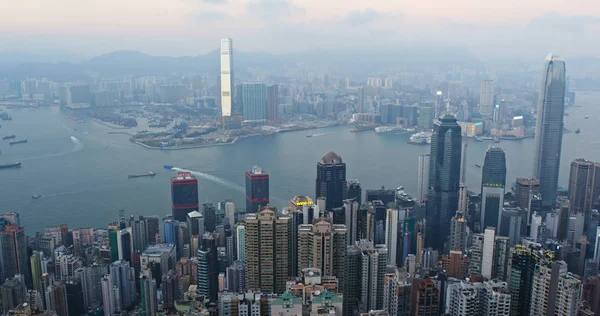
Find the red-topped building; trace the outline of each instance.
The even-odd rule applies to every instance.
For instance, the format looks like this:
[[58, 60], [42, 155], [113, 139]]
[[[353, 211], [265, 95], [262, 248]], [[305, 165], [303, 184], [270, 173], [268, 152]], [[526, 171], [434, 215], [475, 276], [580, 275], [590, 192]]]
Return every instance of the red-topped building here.
[[253, 166], [253, 168], [245, 173], [246, 177], [246, 213], [257, 213], [261, 206], [265, 206], [269, 204], [269, 175], [263, 171], [259, 166]]
[[172, 210], [172, 218], [181, 222], [186, 222], [188, 212], [198, 211], [199, 207], [198, 196], [198, 180], [188, 172], [181, 172], [171, 179]]

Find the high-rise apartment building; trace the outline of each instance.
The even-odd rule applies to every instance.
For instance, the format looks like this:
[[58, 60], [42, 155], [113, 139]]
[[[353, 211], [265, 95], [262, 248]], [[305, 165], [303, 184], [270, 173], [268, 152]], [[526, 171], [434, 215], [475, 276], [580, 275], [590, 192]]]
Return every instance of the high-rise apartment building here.
[[118, 287], [119, 292], [120, 304], [120, 310], [126, 309], [132, 306], [136, 298], [136, 287], [135, 283], [136, 281], [134, 268], [130, 266], [129, 262], [125, 261], [116, 261], [109, 266], [110, 276], [112, 280], [112, 285]]
[[359, 86], [357, 89], [357, 96], [356, 113], [365, 113], [365, 90], [363, 86]]
[[172, 214], [174, 220], [185, 222], [188, 213], [194, 211], [198, 211], [199, 206], [198, 199], [198, 180], [188, 172], [181, 172], [171, 179]]
[[386, 274], [388, 251], [385, 245], [375, 245], [371, 242], [366, 240], [360, 240], [357, 244], [361, 250], [360, 259], [360, 269], [361, 291], [360, 307], [359, 308], [361, 312], [366, 312], [370, 310], [379, 310], [383, 308], [384, 284], [384, 278]]
[[278, 86], [277, 84], [267, 87], [266, 106], [267, 113], [266, 113], [268, 122], [269, 121], [278, 120], [278, 109], [279, 105], [278, 100]]
[[576, 315], [579, 306], [581, 287], [581, 282], [578, 276], [567, 272], [567, 264], [563, 261], [542, 261], [536, 265], [533, 278], [531, 296], [530, 315]]
[[253, 166], [251, 170], [246, 171], [246, 213], [257, 213], [260, 207], [265, 206], [269, 204], [269, 175], [261, 168], [257, 166]]
[[463, 215], [460, 211], [457, 211], [455, 216], [451, 220], [450, 234], [449, 245], [448, 249], [451, 250], [462, 250], [462, 251], [466, 250], [467, 240], [467, 222]]
[[141, 300], [142, 316], [149, 316], [154, 315], [158, 312], [157, 295], [157, 287], [155, 279], [145, 275], [140, 276], [140, 292]]
[[440, 289], [436, 285], [431, 279], [413, 279], [413, 285], [412, 290], [417, 292], [413, 296], [415, 301], [411, 303], [411, 315], [417, 315], [430, 316], [439, 315], [440, 293]]
[[429, 185], [429, 178], [430, 158], [430, 154], [423, 154], [418, 157], [417, 182], [417, 192], [416, 197], [419, 202], [425, 201], [426, 197], [428, 193]]
[[458, 207], [458, 199], [461, 163], [462, 143], [461, 128], [454, 117], [450, 115], [446, 115], [442, 119], [435, 122], [431, 145], [429, 176], [429, 190], [427, 204], [427, 232], [432, 232], [426, 234], [427, 239], [426, 244], [430, 247], [439, 250], [443, 249], [445, 243], [450, 234], [450, 219], [456, 211]]
[[396, 273], [389, 273], [384, 276], [384, 286], [383, 309], [387, 311], [390, 316], [410, 316], [410, 311], [411, 285], [408, 281], [407, 274], [396, 271]]
[[244, 121], [255, 123], [266, 123], [267, 119], [267, 89], [264, 83], [245, 83], [242, 87], [243, 113], [243, 117]]
[[462, 281], [458, 283], [450, 284], [447, 289], [447, 299], [445, 303], [445, 312], [450, 315], [462, 316], [481, 315], [510, 316], [510, 305], [511, 299], [506, 282], [492, 281], [469, 283]]
[[532, 298], [533, 280], [535, 273], [535, 266], [543, 259], [547, 256], [534, 244], [524, 245], [520, 244], [515, 246], [511, 251], [509, 262], [509, 266], [507, 278], [511, 295], [511, 315], [521, 316], [530, 315], [531, 300]]
[[303, 224], [298, 226], [298, 269], [301, 270], [307, 268], [316, 268], [320, 269], [323, 276], [343, 276], [346, 253], [347, 233], [346, 225], [332, 224], [330, 219], [320, 218], [312, 224]]
[[549, 55], [546, 59], [543, 71], [538, 102], [535, 140], [534, 177], [540, 180], [540, 192], [542, 196], [542, 203], [546, 206], [552, 206], [556, 204], [557, 191], [564, 124], [563, 120], [564, 115], [566, 80], [566, 70], [565, 63], [562, 57], [554, 55]]
[[163, 307], [166, 309], [173, 309], [175, 306], [175, 301], [179, 299], [179, 292], [180, 294], [178, 280], [175, 270], [169, 270], [166, 274], [162, 275], [161, 287]]
[[330, 152], [321, 158], [317, 165], [316, 192], [316, 198], [325, 198], [325, 210], [331, 210], [342, 206], [347, 195], [346, 166], [339, 155], [333, 152]]
[[398, 237], [401, 232], [401, 226], [399, 229], [399, 222], [403, 222], [405, 215], [406, 211], [404, 210], [401, 211], [397, 209], [386, 209], [385, 234], [385, 244], [388, 250], [388, 265], [393, 267], [397, 266], [397, 260], [399, 247], [399, 239]]
[[233, 97], [232, 93], [233, 85], [233, 55], [232, 38], [222, 38], [220, 44], [220, 79], [219, 83], [220, 87], [220, 97], [221, 103], [220, 105], [222, 117], [228, 117], [232, 115], [232, 103]]
[[245, 221], [245, 230], [246, 284], [249, 289], [270, 293], [284, 293], [286, 281], [289, 275], [289, 239], [291, 227], [291, 221], [289, 217], [278, 215], [276, 207], [266, 207], [262, 208], [257, 214], [247, 214]]
[[484, 80], [481, 84], [480, 89], [479, 112], [483, 115], [492, 115], [494, 108], [494, 80]]

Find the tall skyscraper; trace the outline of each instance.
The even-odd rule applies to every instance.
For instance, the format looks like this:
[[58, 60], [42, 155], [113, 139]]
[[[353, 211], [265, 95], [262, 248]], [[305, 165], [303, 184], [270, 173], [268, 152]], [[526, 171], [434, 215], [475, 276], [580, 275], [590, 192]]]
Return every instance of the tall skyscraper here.
[[148, 316], [155, 315], [158, 309], [157, 300], [157, 288], [156, 281], [151, 277], [144, 275], [140, 276], [140, 292], [141, 300], [142, 316]]
[[148, 239], [148, 245], [152, 245], [157, 244], [156, 239], [159, 233], [159, 220], [158, 216], [146, 216], [144, 218], [146, 230], [146, 235]]
[[243, 109], [243, 117], [244, 121], [252, 122], [257, 123], [265, 123], [267, 120], [267, 89], [264, 83], [245, 83], [242, 87], [242, 96], [244, 108]]
[[365, 113], [365, 95], [364, 88], [365, 87], [361, 86], [357, 88], [357, 96], [356, 113]]
[[580, 158], [574, 160], [571, 165], [569, 180], [569, 211], [573, 213], [585, 214], [586, 224], [589, 223], [591, 212], [595, 203], [600, 196], [600, 163], [588, 161], [584, 159]]
[[265, 206], [269, 204], [269, 175], [265, 172], [261, 168], [257, 166], [253, 166], [251, 170], [246, 171], [246, 213], [257, 213], [261, 206]]
[[390, 316], [406, 316], [410, 315], [410, 310], [411, 286], [408, 282], [406, 273], [401, 273], [396, 270], [395, 273], [389, 273], [384, 276], [384, 289], [383, 308], [388, 312]]
[[489, 115], [493, 113], [494, 107], [494, 80], [483, 80], [480, 87], [480, 91], [479, 112], [483, 115]]
[[317, 165], [316, 192], [316, 198], [325, 198], [326, 205], [325, 210], [331, 210], [342, 206], [347, 194], [346, 169], [346, 164], [344, 163], [339, 155], [333, 152], [329, 152], [321, 158]]
[[266, 103], [267, 111], [267, 120], [270, 121], [277, 120], [278, 118], [278, 109], [279, 105], [278, 100], [278, 86], [277, 84], [267, 87], [267, 95], [266, 99], [267, 105]]
[[482, 190], [484, 185], [488, 184], [492, 184], [496, 185], [501, 184], [503, 188], [506, 186], [506, 159], [504, 149], [500, 147], [490, 147], [487, 151], [485, 156], [483, 168], [482, 173]]
[[21, 227], [17, 224], [12, 224], [10, 225], [6, 225], [4, 231], [0, 232], [0, 242], [2, 257], [2, 266], [4, 278], [14, 277], [17, 273], [23, 275], [25, 284], [32, 284], [30, 270], [27, 264], [28, 260], [26, 238], [23, 227]]
[[429, 176], [430, 158], [430, 154], [423, 154], [418, 156], [417, 183], [417, 192], [416, 197], [419, 202], [424, 201], [428, 193], [429, 183]]
[[343, 276], [346, 253], [347, 234], [346, 225], [332, 224], [330, 219], [320, 218], [313, 224], [303, 224], [298, 226], [298, 270], [309, 268], [316, 268], [320, 269], [323, 276]]
[[530, 310], [532, 295], [533, 280], [536, 264], [546, 257], [544, 255], [535, 244], [525, 245], [518, 244], [511, 251], [509, 262], [508, 277], [509, 288], [511, 295], [511, 315], [515, 315], [519, 316], [530, 315]]
[[203, 204], [204, 226], [204, 231], [207, 232], [214, 232], [216, 229], [217, 220], [216, 215], [216, 209], [213, 203], [206, 203], [204, 204]]
[[482, 199], [480, 215], [480, 231], [482, 231], [488, 227], [492, 227], [497, 228], [499, 227], [501, 212], [504, 202], [504, 187], [500, 184], [487, 183], [483, 185], [481, 199]]
[[387, 261], [387, 248], [383, 245], [375, 245], [371, 242], [366, 240], [361, 240], [356, 243], [360, 250], [360, 265], [359, 276], [361, 281], [360, 311], [365, 312], [372, 310], [379, 310], [383, 308], [384, 284], [384, 278], [386, 273]]
[[359, 239], [358, 214], [360, 206], [359, 202], [349, 199], [344, 201], [345, 220], [345, 224], [347, 231], [347, 245], [353, 245]]
[[467, 243], [467, 224], [466, 220], [461, 212], [457, 211], [455, 216], [451, 220], [451, 227], [450, 231], [451, 231], [449, 242], [449, 250], [458, 250], [465, 251]]
[[221, 117], [228, 117], [232, 115], [232, 105], [233, 73], [233, 55], [232, 38], [222, 38], [220, 46], [220, 81]]
[[136, 282], [134, 269], [130, 265], [127, 261], [116, 261], [111, 264], [109, 268], [110, 272], [110, 276], [112, 280], [112, 285], [116, 286], [118, 287], [120, 302], [120, 310], [123, 310], [132, 306], [136, 296], [136, 289], [135, 282]]
[[173, 309], [175, 306], [175, 301], [179, 299], [179, 287], [177, 274], [175, 270], [169, 270], [166, 274], [162, 275], [161, 289], [163, 301], [163, 307], [166, 309]]
[[245, 226], [246, 286], [252, 290], [259, 290], [263, 292], [282, 293], [286, 290], [286, 281], [289, 274], [289, 239], [291, 227], [291, 219], [286, 216], [279, 216], [275, 207], [263, 207], [257, 214], [246, 214]]
[[198, 198], [198, 180], [188, 172], [181, 172], [171, 179], [172, 214], [174, 220], [185, 222], [188, 212], [197, 211], [199, 207]]
[[530, 315], [576, 315], [579, 307], [581, 287], [581, 282], [578, 276], [567, 272], [567, 264], [563, 261], [556, 261], [552, 262], [548, 261], [538, 263], [535, 268], [532, 285], [531, 298]]
[[562, 57], [554, 55], [549, 55], [546, 59], [542, 77], [538, 103], [535, 140], [534, 177], [540, 180], [540, 192], [542, 196], [542, 203], [546, 206], [553, 206], [556, 202], [559, 172], [564, 124], [563, 120], [564, 116], [565, 95], [566, 83], [566, 70], [565, 63]]
[[204, 296], [208, 300], [212, 302], [217, 302], [218, 284], [218, 277], [219, 269], [217, 247], [214, 233], [205, 233], [202, 239], [201, 245], [198, 250], [197, 254], [198, 260], [198, 293]]
[[354, 180], [348, 180], [347, 199], [354, 199], [360, 206], [362, 203], [362, 189], [360, 185], [360, 182], [356, 179], [352, 179]]
[[385, 234], [385, 244], [388, 250], [388, 265], [396, 267], [397, 263], [396, 260], [398, 253], [398, 244], [399, 224], [399, 220], [403, 222], [404, 218], [404, 210], [400, 220], [400, 211], [396, 209], [386, 209]]
[[438, 250], [442, 250], [445, 243], [450, 234], [450, 219], [456, 211], [458, 207], [458, 199], [460, 176], [462, 144], [461, 128], [454, 117], [450, 115], [446, 115], [442, 119], [435, 122], [431, 145], [429, 176], [429, 190], [427, 204], [427, 217], [426, 242], [427, 246]]
[[[107, 274], [103, 277], [101, 281], [102, 289], [102, 298], [104, 314], [106, 316], [114, 315], [119, 308], [118, 304], [118, 300], [115, 299], [115, 287], [113, 284], [111, 276]], [[117, 292], [118, 294], [118, 287]]]

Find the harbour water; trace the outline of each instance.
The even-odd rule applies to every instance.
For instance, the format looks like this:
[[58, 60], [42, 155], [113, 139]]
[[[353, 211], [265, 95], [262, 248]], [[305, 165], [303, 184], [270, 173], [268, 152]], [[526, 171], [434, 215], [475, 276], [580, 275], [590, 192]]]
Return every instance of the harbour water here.
[[[91, 120], [79, 124], [67, 117], [73, 114], [54, 108], [11, 109], [13, 121], [1, 121], [0, 136], [16, 134], [19, 139], [27, 138], [29, 143], [10, 147], [7, 141], [0, 141], [0, 164], [22, 161], [22, 168], [0, 170], [0, 212], [19, 212], [27, 233], [32, 234], [46, 226], [66, 223], [71, 227], [106, 227], [107, 223], [117, 217], [119, 209], [124, 209], [126, 214], [163, 216], [170, 213], [170, 178], [178, 169], [191, 171], [199, 180], [200, 203], [211, 202], [215, 203], [231, 197], [239, 207], [245, 206], [244, 172], [254, 165], [259, 165], [270, 174], [271, 203], [281, 207], [294, 195], [315, 195], [316, 162], [328, 151], [334, 151], [341, 155], [347, 166], [348, 179], [359, 179], [363, 190], [385, 186], [391, 188], [403, 185], [408, 193], [416, 193], [417, 155], [429, 152], [429, 145], [412, 145], [407, 143], [411, 133], [391, 133], [376, 134], [372, 131], [351, 133], [349, 127], [341, 126], [315, 131], [290, 132], [278, 135], [245, 139], [233, 145], [174, 151], [148, 150], [131, 143], [126, 134], [108, 134], [112, 132], [135, 133], [135, 130], [114, 130]], [[569, 116], [565, 116], [565, 128], [573, 130], [580, 128], [581, 134], [569, 133], [564, 135], [559, 186], [565, 187], [568, 180], [569, 164], [575, 158], [582, 157], [592, 160], [600, 160], [600, 139], [596, 137], [600, 119], [600, 110], [596, 105], [600, 93], [577, 93], [577, 106], [568, 109]], [[468, 138], [467, 184], [477, 192], [481, 179], [481, 169], [474, 164], [482, 165], [486, 149], [491, 145], [504, 146], [507, 157], [507, 183], [513, 183], [516, 176], [531, 176], [534, 138], [516, 141], [480, 142]], [[155, 177], [128, 178], [129, 174], [146, 173], [150, 171], [157, 173]], [[164, 170], [165, 163], [173, 165], [175, 170]], [[34, 194], [43, 195], [38, 199], [31, 199]], [[318, 137], [305, 137], [309, 134], [319, 134]], [[142, 124], [136, 129], [148, 128]]]

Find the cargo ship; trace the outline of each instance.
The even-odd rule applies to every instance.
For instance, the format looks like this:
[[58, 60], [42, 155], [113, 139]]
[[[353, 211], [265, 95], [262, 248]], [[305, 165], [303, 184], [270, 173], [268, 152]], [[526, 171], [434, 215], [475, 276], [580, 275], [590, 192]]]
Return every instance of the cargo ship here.
[[27, 143], [27, 139], [22, 139], [24, 140], [12, 141], [8, 143], [11, 145], [20, 144]]
[[142, 174], [133, 174], [128, 176], [128, 178], [132, 178], [145, 177], [152, 177], [156, 175], [157, 174], [151, 171], [150, 172]]
[[1, 139], [5, 140], [8, 139], [13, 139], [17, 137], [14, 135], [7, 135], [9, 136], [5, 136]]
[[9, 164], [4, 164], [0, 165], [0, 169], [16, 168], [20, 168], [21, 167], [21, 163], [17, 161], [18, 162], [16, 162]]

